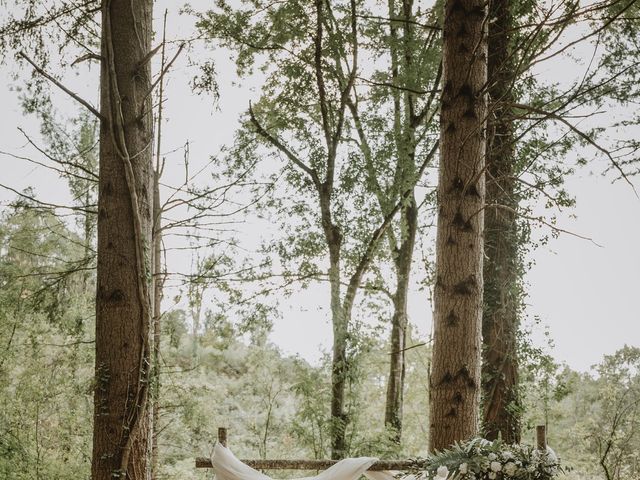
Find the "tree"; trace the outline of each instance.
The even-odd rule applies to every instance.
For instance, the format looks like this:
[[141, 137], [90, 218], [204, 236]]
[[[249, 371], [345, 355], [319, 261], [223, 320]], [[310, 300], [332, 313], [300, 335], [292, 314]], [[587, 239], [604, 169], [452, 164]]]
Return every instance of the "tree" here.
[[[35, 68], [39, 76], [29, 84], [25, 104], [28, 111], [37, 111], [47, 100], [42, 81], [44, 77], [85, 107], [101, 120], [98, 234], [98, 270], [96, 304], [96, 385], [94, 401], [94, 446], [92, 470], [94, 479], [111, 478], [121, 474], [130, 478], [143, 478], [147, 460], [147, 441], [146, 400], [148, 391], [150, 307], [147, 276], [149, 272], [152, 192], [150, 163], [152, 131], [150, 122], [151, 86], [150, 74], [151, 2], [137, 2], [134, 6], [115, 0], [101, 6], [93, 2], [57, 5], [48, 10], [31, 1], [22, 2], [10, 15], [2, 30], [2, 43], [14, 48], [35, 46], [36, 60], [42, 61], [40, 66], [22, 50], [18, 57]], [[48, 60], [48, 45], [56, 41], [61, 67], [69, 67], [68, 53], [77, 55], [77, 46], [85, 51], [71, 65], [101, 59], [101, 112], [45, 70]], [[102, 10], [102, 34], [96, 29], [95, 12]], [[97, 46], [96, 38], [102, 38], [101, 55], [96, 55], [91, 49]], [[85, 238], [90, 238], [89, 223], [85, 221]]]
[[[383, 265], [374, 284], [389, 294], [392, 305], [391, 322], [391, 346], [386, 394], [385, 423], [394, 441], [400, 443], [402, 432], [403, 400], [405, 385], [405, 358], [408, 317], [407, 307], [416, 238], [420, 226], [419, 207], [430, 203], [431, 192], [427, 192], [424, 198], [416, 194], [416, 187], [421, 178], [424, 167], [436, 155], [437, 141], [424, 141], [435, 129], [433, 120], [437, 111], [437, 94], [440, 81], [441, 71], [435, 8], [422, 11], [409, 0], [399, 5], [392, 1], [388, 3], [388, 19], [381, 19], [370, 12], [361, 16], [371, 19], [365, 31], [371, 31], [366, 41], [377, 46], [377, 56], [389, 59], [371, 75], [373, 85], [364, 93], [355, 88], [348, 101], [364, 163], [365, 185], [377, 202], [381, 211], [387, 214], [400, 201], [401, 207], [398, 216], [386, 231], [379, 262]], [[387, 281], [386, 262], [390, 263], [395, 279]], [[388, 23], [388, 34], [379, 33], [381, 23]]]
[[[347, 454], [347, 429], [349, 425], [348, 384], [353, 381], [350, 350], [353, 336], [352, 319], [356, 298], [374, 262], [380, 245], [396, 214], [410, 203], [412, 187], [423, 172], [428, 159], [398, 185], [399, 191], [382, 212], [364, 183], [360, 181], [362, 160], [346, 140], [355, 134], [349, 121], [350, 104], [355, 103], [353, 91], [360, 73], [359, 60], [368, 53], [360, 43], [358, 5], [353, 1], [338, 5], [320, 0], [310, 7], [293, 2], [285, 5], [263, 3], [260, 16], [247, 15], [257, 7], [235, 9], [225, 3], [220, 3], [220, 10], [201, 15], [200, 26], [203, 31], [237, 51], [237, 62], [241, 74], [248, 74], [264, 52], [271, 63], [283, 68], [268, 69], [261, 99], [249, 108], [249, 119], [238, 139], [238, 145], [233, 157], [233, 171], [253, 170], [260, 159], [256, 153], [256, 139], [286, 162], [275, 177], [282, 177], [286, 182], [280, 197], [269, 196], [270, 206], [288, 222], [293, 217], [301, 223], [282, 227], [288, 233], [285, 240], [278, 244], [278, 253], [282, 262], [300, 261], [298, 266], [280, 277], [328, 281], [330, 313], [333, 327], [331, 419], [332, 457], [339, 458]], [[328, 259], [328, 269], [315, 263], [325, 255]], [[296, 196], [296, 202], [285, 202], [293, 192]]]
[[[237, 51], [237, 65], [243, 78], [259, 65], [267, 73], [260, 100], [249, 107], [249, 119], [237, 138], [230, 170], [244, 172], [275, 154], [283, 167], [264, 166], [260, 173], [270, 171], [271, 191], [262, 205], [281, 221], [285, 239], [268, 247], [285, 267], [285, 273], [275, 272], [275, 278], [285, 278], [287, 282], [328, 281], [331, 322], [334, 328], [331, 418], [333, 457], [346, 455], [351, 408], [347, 387], [355, 382], [354, 347], [358, 333], [353, 327], [360, 293], [387, 292], [392, 299], [394, 344], [389, 385], [388, 423], [399, 440], [407, 297], [418, 212], [414, 189], [436, 152], [433, 142], [419, 142], [427, 134], [434, 111], [435, 88], [423, 88], [435, 81], [439, 59], [434, 53], [438, 27], [430, 26], [414, 31], [415, 18], [432, 20], [431, 11], [416, 13], [409, 1], [403, 8], [392, 6], [390, 31], [403, 30], [403, 36], [390, 39], [385, 29], [390, 20], [378, 17], [365, 3], [347, 1], [336, 3], [317, 1], [312, 7], [293, 2], [286, 5], [262, 3], [257, 16], [248, 13], [257, 7], [248, 3], [239, 9], [222, 2], [219, 10], [201, 14], [200, 27], [206, 34]], [[381, 263], [389, 261], [397, 279], [396, 286], [384, 286]], [[395, 66], [376, 66], [373, 72], [360, 66], [383, 55]], [[256, 140], [268, 148], [265, 153], [256, 153]]]
[[485, 210], [483, 292], [484, 304], [482, 324], [483, 345], [482, 382], [482, 423], [484, 437], [493, 440], [499, 437], [510, 444], [520, 442], [520, 424], [518, 356], [517, 348], [522, 289], [520, 248], [521, 238], [517, 214], [519, 202], [517, 187], [515, 127], [512, 110], [515, 95], [514, 86], [517, 80], [516, 57], [513, 51], [514, 35], [511, 2], [500, 0], [492, 0], [489, 4], [489, 18], [493, 19], [488, 28], [488, 91], [490, 99], [487, 140], [486, 201], [487, 206]]
[[[597, 69], [606, 71], [605, 80], [609, 88], [603, 94], [612, 101], [609, 108], [625, 112], [611, 125], [611, 129], [637, 127], [640, 123], [640, 118], [636, 108], [627, 108], [640, 94], [638, 87], [640, 72], [637, 51], [640, 44], [640, 31], [637, 24], [638, 13], [640, 12], [640, 5], [636, 0], [625, 1], [619, 0], [604, 4], [605, 9], [601, 16], [594, 15], [593, 26], [597, 31], [603, 30], [601, 39], [606, 51]], [[621, 134], [615, 136], [610, 143], [609, 151], [615, 155], [615, 160], [611, 159], [608, 171], [612, 171], [629, 182], [628, 177], [640, 175], [639, 159], [640, 143], [634, 135], [628, 136]]]
[[0, 446], [0, 477], [21, 480], [36, 478], [75, 478], [87, 476], [90, 450], [91, 428], [91, 410], [90, 385], [93, 343], [90, 334], [93, 328], [92, 313], [92, 298], [84, 283], [86, 270], [77, 268], [84, 258], [83, 236], [70, 229], [52, 212], [41, 208], [36, 204], [19, 200], [12, 206], [3, 208], [0, 220], [0, 342]]
[[150, 58], [152, 29], [152, 2], [148, 0], [137, 2], [111, 0], [102, 4], [102, 37], [100, 161], [98, 212], [98, 255], [96, 309], [96, 383], [94, 397], [94, 432], [92, 475], [93, 480], [116, 478], [146, 479], [151, 445], [149, 435], [149, 404], [152, 310], [150, 288], [152, 248], [153, 192], [151, 82]]
[[[539, 222], [558, 234], [553, 217], [549, 221], [529, 215], [535, 202], [543, 198], [547, 207], [567, 208], [575, 203], [563, 189], [563, 182], [573, 171], [571, 166], [557, 160], [564, 157], [580, 142], [606, 156], [612, 169], [624, 176], [623, 166], [628, 165], [635, 149], [633, 141], [617, 140], [611, 134], [604, 141], [613, 147], [597, 143], [603, 141], [599, 127], [581, 130], [574, 125], [572, 118], [578, 116], [586, 118], [585, 125], [592, 126], [595, 111], [612, 100], [620, 102], [634, 93], [629, 81], [634, 75], [635, 66], [621, 61], [620, 44], [628, 41], [614, 32], [629, 32], [626, 26], [632, 3], [618, 1], [598, 3], [590, 7], [561, 1], [556, 7], [540, 10], [531, 2], [506, 3], [496, 0], [490, 3], [488, 86], [490, 101], [487, 142], [487, 197], [485, 214], [484, 312], [483, 317], [483, 428], [485, 436], [492, 439], [499, 436], [508, 441], [519, 441], [522, 407], [519, 389], [520, 324], [523, 311], [525, 254], [535, 248], [529, 237], [533, 222]], [[572, 45], [589, 46], [588, 38], [600, 34], [593, 45], [596, 68], [589, 64], [581, 77], [567, 89], [555, 80], [548, 83], [537, 78], [533, 68], [537, 63], [550, 60]], [[580, 32], [577, 39], [566, 44], [556, 41], [572, 38], [571, 25], [588, 19], [596, 28], [586, 33]], [[560, 138], [550, 134], [554, 125], [566, 131]], [[598, 54], [600, 42], [605, 46], [605, 55]], [[586, 106], [594, 110], [585, 114]]]
[[640, 348], [626, 346], [611, 355], [606, 355], [601, 363], [596, 367], [598, 375], [598, 398], [596, 399], [599, 410], [598, 421], [592, 421], [589, 430], [590, 445], [595, 454], [607, 480], [619, 480], [637, 477], [640, 472], [640, 465], [638, 461], [638, 449], [640, 442]]
[[437, 451], [477, 434], [479, 417], [481, 346], [483, 242], [485, 151], [487, 56], [486, 7], [484, 2], [472, 0], [448, 0], [445, 4], [443, 31], [443, 88], [441, 104], [440, 169], [438, 188], [438, 212], [434, 298], [434, 328], [432, 370], [430, 376], [430, 450]]

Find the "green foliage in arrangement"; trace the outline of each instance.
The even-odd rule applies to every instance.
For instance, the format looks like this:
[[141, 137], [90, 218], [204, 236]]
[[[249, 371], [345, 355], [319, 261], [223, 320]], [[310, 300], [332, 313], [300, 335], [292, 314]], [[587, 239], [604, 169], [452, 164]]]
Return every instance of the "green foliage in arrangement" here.
[[469, 441], [457, 444], [451, 448], [424, 459], [415, 459], [415, 466], [406, 474], [419, 479], [430, 480], [444, 480], [448, 479], [463, 480], [550, 480], [564, 472], [559, 459], [553, 450], [549, 448], [545, 451], [541, 451], [532, 446], [524, 444], [507, 445], [498, 440], [492, 442], [485, 439], [477, 438]]

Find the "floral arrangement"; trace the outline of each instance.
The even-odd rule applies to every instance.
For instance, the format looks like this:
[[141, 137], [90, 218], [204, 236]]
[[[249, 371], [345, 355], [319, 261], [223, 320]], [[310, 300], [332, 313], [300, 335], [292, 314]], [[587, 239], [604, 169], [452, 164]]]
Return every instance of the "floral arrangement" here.
[[547, 447], [546, 452], [529, 445], [519, 444], [508, 445], [498, 440], [493, 442], [483, 439], [474, 439], [463, 443], [458, 443], [451, 448], [433, 455], [427, 458], [414, 460], [414, 465], [402, 476], [425, 480], [550, 480], [564, 471], [558, 458], [551, 448]]

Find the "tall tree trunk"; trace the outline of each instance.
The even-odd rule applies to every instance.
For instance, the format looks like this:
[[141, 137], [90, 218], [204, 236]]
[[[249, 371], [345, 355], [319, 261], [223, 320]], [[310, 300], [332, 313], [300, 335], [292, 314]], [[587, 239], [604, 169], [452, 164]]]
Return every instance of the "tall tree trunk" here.
[[508, 0], [492, 0], [489, 7], [491, 22], [489, 26], [488, 69], [490, 104], [487, 143], [487, 207], [485, 211], [485, 243], [482, 386], [483, 394], [483, 432], [488, 439], [496, 439], [500, 435], [507, 443], [520, 442], [520, 401], [518, 393], [518, 369], [517, 338], [521, 300], [519, 242], [518, 226], [515, 211], [518, 205], [515, 189], [514, 171], [515, 165], [514, 130], [510, 104], [514, 102], [513, 85], [516, 73], [510, 50], [512, 25], [512, 17]]
[[385, 415], [385, 425], [393, 429], [394, 435], [393, 439], [396, 443], [400, 443], [402, 431], [402, 424], [403, 402], [405, 370], [406, 331], [408, 322], [407, 306], [411, 267], [418, 223], [418, 212], [416, 203], [413, 197], [410, 203], [402, 210], [403, 225], [406, 230], [403, 234], [403, 238], [398, 249], [395, 263], [396, 271], [396, 289], [393, 300], [394, 310], [392, 321], [390, 365], [386, 396]]
[[98, 216], [98, 254], [96, 308], [96, 357], [92, 480], [111, 480], [115, 478], [143, 480], [148, 479], [149, 443], [149, 424], [150, 336], [151, 320], [150, 285], [153, 188], [152, 183], [152, 126], [150, 93], [151, 75], [148, 57], [152, 33], [152, 0], [105, 0], [102, 5], [102, 29], [101, 112], [99, 185]]
[[483, 251], [485, 130], [487, 109], [485, 87], [487, 76], [486, 3], [480, 0], [446, 0], [445, 5], [443, 59], [443, 88], [441, 106], [440, 168], [438, 192], [438, 217], [436, 247], [436, 274], [434, 302], [434, 335], [432, 369], [430, 377], [430, 451], [441, 450], [478, 433], [480, 393]]

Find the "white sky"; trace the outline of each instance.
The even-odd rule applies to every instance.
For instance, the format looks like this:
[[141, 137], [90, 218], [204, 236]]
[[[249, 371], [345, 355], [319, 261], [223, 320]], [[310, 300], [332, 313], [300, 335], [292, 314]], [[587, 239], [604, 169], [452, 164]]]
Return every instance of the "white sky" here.
[[[640, 345], [640, 201], [625, 182], [612, 183], [599, 175], [590, 175], [584, 170], [567, 181], [568, 191], [577, 197], [577, 207], [560, 216], [559, 227], [593, 238], [600, 246], [566, 234], [533, 252], [535, 265], [527, 275], [529, 285], [528, 314], [539, 317], [549, 327], [555, 343], [554, 356], [575, 369], [584, 370], [625, 344]], [[217, 52], [216, 58], [221, 90], [219, 109], [214, 109], [208, 99], [193, 95], [188, 87], [192, 73], [186, 57], [178, 60], [169, 80], [164, 127], [164, 152], [174, 150], [190, 140], [192, 163], [203, 162], [232, 139], [239, 115], [247, 108], [249, 98], [256, 98], [255, 88], [234, 86], [235, 70], [224, 52]], [[283, 302], [282, 319], [277, 320], [271, 339], [287, 353], [296, 353], [312, 362], [318, 359], [322, 348], [327, 349], [331, 340], [331, 329], [326, 306], [328, 295], [325, 285], [315, 285]], [[0, 130], [0, 151], [36, 157], [16, 128], [21, 127], [35, 138], [39, 138], [37, 121], [21, 112], [16, 93], [6, 67], [0, 67], [0, 102], [3, 112], [3, 124]], [[62, 181], [40, 168], [0, 155], [0, 182], [20, 190], [33, 184], [42, 200], [64, 202], [68, 197]], [[424, 293], [413, 291], [410, 302], [410, 319], [424, 335], [431, 330], [431, 308]], [[68, 82], [87, 98], [94, 98], [98, 70], [94, 67], [91, 74], [69, 75]], [[61, 112], [72, 116], [77, 111], [72, 101], [62, 95], [56, 95], [56, 104]], [[181, 174], [181, 153], [168, 157], [169, 178]], [[183, 36], [191, 24], [189, 18], [171, 22]], [[13, 196], [0, 188], [0, 201], [5, 201]], [[603, 164], [592, 169], [597, 173], [603, 170]], [[635, 178], [636, 187], [640, 192], [640, 178]], [[538, 332], [537, 341], [543, 341], [542, 333]]]

